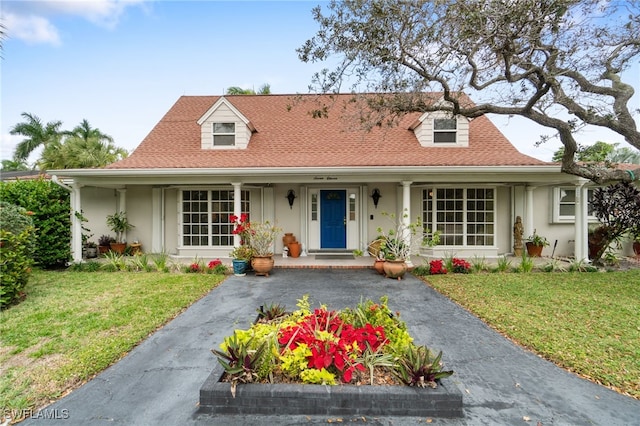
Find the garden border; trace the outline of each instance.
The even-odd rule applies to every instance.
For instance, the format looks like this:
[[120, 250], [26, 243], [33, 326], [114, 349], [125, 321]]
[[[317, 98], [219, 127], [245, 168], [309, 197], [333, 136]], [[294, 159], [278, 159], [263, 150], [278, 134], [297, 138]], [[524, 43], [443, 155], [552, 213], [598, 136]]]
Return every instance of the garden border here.
[[339, 385], [335, 386], [303, 384], [237, 384], [235, 399], [231, 393], [231, 383], [220, 381], [225, 371], [218, 362], [200, 389], [200, 410], [207, 413], [226, 414], [253, 414], [274, 415], [278, 414], [303, 415], [332, 415], [403, 416], [455, 418], [463, 417], [463, 403], [462, 394], [455, 386], [449, 387], [445, 382], [439, 381], [438, 387], [425, 389], [407, 386], [353, 385]]

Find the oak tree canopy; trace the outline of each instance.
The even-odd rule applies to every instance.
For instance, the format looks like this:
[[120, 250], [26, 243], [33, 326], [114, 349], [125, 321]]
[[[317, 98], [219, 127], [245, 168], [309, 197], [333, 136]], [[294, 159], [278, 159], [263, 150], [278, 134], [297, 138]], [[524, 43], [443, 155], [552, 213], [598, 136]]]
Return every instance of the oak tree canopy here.
[[[640, 179], [640, 168], [628, 171], [602, 165], [576, 162], [573, 158], [579, 147], [576, 132], [588, 125], [610, 129], [635, 148], [640, 149], [640, 134], [629, 103], [634, 93], [633, 85], [623, 80], [623, 73], [640, 58], [640, 1], [565, 0], [414, 0], [400, 1], [378, 0], [333, 0], [324, 8], [317, 6], [312, 12], [321, 29], [296, 51], [303, 62], [313, 62], [338, 57], [338, 65], [333, 69], [326, 69], [314, 76], [312, 89], [324, 93], [339, 92], [347, 81], [354, 93], [368, 92], [376, 95], [363, 100], [374, 112], [369, 125], [383, 125], [392, 118], [411, 112], [445, 111], [472, 118], [487, 114], [524, 117], [552, 130], [563, 144], [562, 171], [601, 183], [612, 181], [631, 181]], [[435, 102], [428, 92], [439, 92], [443, 101]]]

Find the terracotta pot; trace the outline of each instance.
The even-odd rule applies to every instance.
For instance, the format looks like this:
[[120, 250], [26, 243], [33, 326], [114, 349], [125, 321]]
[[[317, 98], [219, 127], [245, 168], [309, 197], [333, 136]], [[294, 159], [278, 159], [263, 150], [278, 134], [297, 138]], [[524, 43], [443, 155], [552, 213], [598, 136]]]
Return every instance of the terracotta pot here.
[[110, 246], [111, 251], [113, 251], [119, 254], [123, 254], [125, 251], [126, 247], [126, 243], [111, 243]]
[[633, 245], [633, 249], [636, 256], [640, 256], [640, 242], [634, 242]]
[[536, 245], [531, 242], [527, 242], [526, 244], [527, 252], [530, 257], [541, 257], [544, 246], [540, 245]]
[[270, 271], [272, 270], [274, 265], [274, 261], [273, 256], [254, 256], [251, 261], [252, 267], [256, 275], [260, 275], [269, 276]]
[[109, 251], [110, 247], [111, 246], [98, 246], [99, 254], [105, 254]]
[[374, 262], [374, 270], [378, 273], [382, 275], [384, 275], [384, 265], [385, 261], [381, 259], [376, 259]]
[[285, 247], [288, 247], [289, 244], [296, 241], [296, 237], [292, 234], [294, 233], [285, 233], [282, 239], [284, 248]]
[[289, 257], [296, 258], [300, 257], [301, 251], [301, 243], [294, 241], [295, 242], [290, 242], [287, 247], [288, 247], [289, 253]]
[[386, 277], [401, 280], [405, 274], [407, 270], [407, 266], [404, 260], [386, 260], [383, 265], [384, 272]]

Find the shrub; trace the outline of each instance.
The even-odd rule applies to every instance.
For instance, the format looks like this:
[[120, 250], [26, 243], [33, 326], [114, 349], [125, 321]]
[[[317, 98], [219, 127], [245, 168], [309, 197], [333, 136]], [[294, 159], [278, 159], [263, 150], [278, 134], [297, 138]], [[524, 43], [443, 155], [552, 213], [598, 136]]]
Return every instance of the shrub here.
[[462, 274], [470, 273], [471, 267], [470, 263], [466, 261], [463, 259], [457, 258], [453, 258], [452, 261], [452, 272], [457, 273], [464, 273]]
[[447, 269], [444, 265], [444, 261], [440, 259], [436, 259], [429, 262], [430, 270], [429, 268], [429, 273], [432, 275], [441, 274], [445, 274], [447, 273]]
[[71, 251], [70, 246], [70, 208], [69, 193], [54, 183], [41, 178], [33, 180], [26, 180], [0, 183], [0, 199], [9, 203], [22, 207], [27, 210], [33, 212], [32, 218], [33, 224], [36, 229], [36, 247], [33, 257], [36, 264], [43, 268], [49, 268], [63, 266], [70, 258]]
[[1, 282], [0, 289], [0, 308], [4, 308], [18, 299], [27, 283], [30, 275], [33, 262], [33, 254], [35, 246], [35, 230], [28, 211], [17, 206], [0, 201], [0, 277]]

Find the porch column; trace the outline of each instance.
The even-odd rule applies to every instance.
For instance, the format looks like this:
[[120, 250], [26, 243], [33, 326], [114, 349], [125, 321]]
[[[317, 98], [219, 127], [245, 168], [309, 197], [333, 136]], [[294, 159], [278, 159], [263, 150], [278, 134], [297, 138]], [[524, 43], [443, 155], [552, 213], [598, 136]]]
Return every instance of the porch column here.
[[81, 185], [74, 183], [71, 186], [70, 196], [71, 212], [71, 240], [72, 244], [71, 248], [73, 261], [75, 263], [80, 263], [83, 261], [82, 252], [82, 221], [76, 214], [80, 214], [82, 210], [81, 203], [81, 197], [80, 193]]
[[[241, 207], [241, 189], [242, 183], [236, 182], [232, 182], [231, 184], [234, 190], [234, 215], [239, 218], [242, 212]], [[235, 234], [234, 237], [234, 247], [240, 247], [240, 235]]]
[[154, 253], [160, 253], [164, 251], [164, 188], [154, 187], [152, 190], [152, 214], [151, 227], [152, 231], [151, 238], [151, 251]]
[[[400, 218], [405, 230], [405, 234], [403, 238], [406, 244], [411, 244], [411, 236], [408, 227], [411, 222], [411, 200], [410, 193], [412, 181], [402, 181], [402, 210]], [[412, 267], [413, 265], [410, 259], [406, 259], [407, 266]]]
[[526, 186], [526, 196], [525, 203], [526, 213], [523, 219], [524, 231], [524, 239], [532, 235], [534, 230], [533, 217], [534, 219], [533, 198], [533, 191], [537, 188], [532, 186]]
[[[124, 189], [117, 189], [118, 195], [119, 196], [118, 203], [118, 211], [116, 212], [125, 212], [126, 214], [126, 189], [122, 188]], [[128, 242], [127, 231], [125, 231], [122, 236], [123, 240], [123, 241]]]
[[584, 261], [588, 261], [588, 191], [587, 186], [588, 180], [581, 179], [580, 181], [576, 183], [575, 194], [575, 219], [574, 252], [575, 260], [579, 262]]

